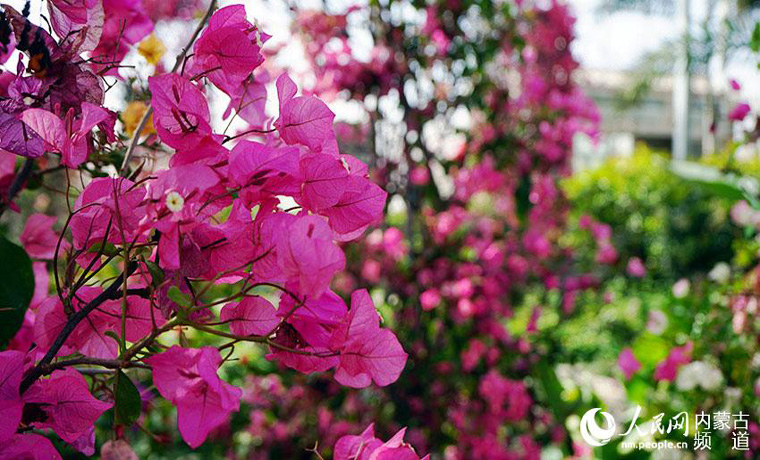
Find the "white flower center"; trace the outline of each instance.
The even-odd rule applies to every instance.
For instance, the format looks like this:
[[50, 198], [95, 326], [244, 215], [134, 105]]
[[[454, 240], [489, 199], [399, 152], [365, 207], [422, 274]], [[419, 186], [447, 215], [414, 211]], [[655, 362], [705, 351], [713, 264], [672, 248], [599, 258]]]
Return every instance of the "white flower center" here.
[[180, 194], [175, 191], [170, 191], [172, 192], [167, 193], [165, 201], [167, 208], [173, 212], [179, 212], [183, 209], [184, 205], [184, 198]]

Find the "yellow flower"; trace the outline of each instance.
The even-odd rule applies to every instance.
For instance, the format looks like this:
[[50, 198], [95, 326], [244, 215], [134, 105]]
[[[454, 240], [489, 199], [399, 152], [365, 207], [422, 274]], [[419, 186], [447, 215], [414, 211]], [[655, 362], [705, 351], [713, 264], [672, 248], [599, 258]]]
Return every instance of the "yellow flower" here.
[[[122, 120], [126, 132], [131, 136], [137, 128], [148, 107], [144, 101], [131, 101], [121, 115]], [[152, 114], [142, 132], [142, 134], [155, 134], [155, 130], [153, 124]]]
[[153, 34], [151, 34], [138, 44], [138, 51], [150, 64], [155, 65], [160, 61], [166, 50], [164, 44]]

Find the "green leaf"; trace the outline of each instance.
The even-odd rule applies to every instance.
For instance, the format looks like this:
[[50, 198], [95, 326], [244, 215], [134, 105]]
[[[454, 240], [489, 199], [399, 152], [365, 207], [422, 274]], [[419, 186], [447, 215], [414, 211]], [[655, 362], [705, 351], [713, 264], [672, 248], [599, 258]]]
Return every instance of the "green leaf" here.
[[144, 262], [147, 267], [152, 279], [151, 282], [153, 286], [157, 287], [163, 282], [165, 277], [164, 272], [156, 263], [151, 261], [145, 260]]
[[635, 340], [632, 346], [634, 355], [639, 362], [646, 368], [653, 368], [668, 355], [669, 349], [668, 345], [661, 337], [648, 333], [644, 333]]
[[750, 39], [749, 46], [752, 51], [756, 52], [760, 51], [760, 22], [756, 22]]
[[565, 420], [577, 407], [577, 403], [572, 403], [565, 400], [563, 396], [564, 388], [557, 376], [554, 368], [547, 363], [543, 363], [539, 362], [533, 369], [534, 376], [538, 385], [538, 389], [543, 393], [542, 396], [548, 403], [550, 409], [559, 420]]
[[748, 191], [757, 189], [759, 185], [756, 180], [750, 177], [743, 177], [732, 174], [725, 174], [715, 168], [708, 166], [686, 161], [674, 161], [671, 165], [671, 171], [677, 176], [695, 186], [701, 187], [708, 193], [714, 196], [727, 199], [733, 201], [744, 199], [748, 196]]
[[10, 242], [0, 234], [0, 275], [0, 349], [4, 349], [22, 325], [25, 313], [33, 296], [35, 284], [31, 261], [24, 249]]
[[119, 336], [113, 331], [106, 331], [104, 334], [109, 337], [110, 337], [119, 345], [120, 353], [123, 353], [125, 350], [125, 344], [123, 340], [121, 340]]
[[190, 297], [186, 294], [180, 291], [180, 289], [176, 286], [171, 286], [168, 291], [167, 294], [170, 299], [177, 304], [183, 307], [188, 307], [192, 306], [192, 301]]
[[142, 403], [139, 392], [127, 375], [123, 371], [119, 370], [115, 375], [115, 407], [114, 411], [116, 423], [128, 427], [132, 425], [137, 420], [141, 413]]
[[103, 255], [114, 257], [119, 254], [119, 249], [112, 243], [108, 242], [104, 243], [105, 242], [96, 242], [89, 248], [87, 252], [96, 254], [102, 251]]

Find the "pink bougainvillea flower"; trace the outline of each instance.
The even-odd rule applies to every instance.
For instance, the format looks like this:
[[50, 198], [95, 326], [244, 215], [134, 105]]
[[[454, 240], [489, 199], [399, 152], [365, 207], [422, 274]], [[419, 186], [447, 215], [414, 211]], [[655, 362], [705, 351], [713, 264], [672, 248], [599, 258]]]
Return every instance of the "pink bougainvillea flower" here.
[[83, 433], [78, 439], [71, 444], [76, 450], [87, 456], [92, 456], [95, 452], [95, 433], [94, 426], [91, 426], [88, 430]]
[[282, 230], [276, 241], [276, 252], [278, 264], [286, 278], [295, 284], [299, 293], [313, 297], [318, 297], [327, 289], [330, 281], [334, 275], [345, 267], [345, 256], [338, 246], [334, 243], [330, 229], [324, 219], [316, 215], [302, 216], [293, 216], [285, 214], [281, 220]]
[[[32, 214], [27, 220], [23, 231], [20, 236], [20, 240], [24, 248], [29, 256], [36, 259], [47, 260], [53, 260], [59, 237], [52, 227], [57, 222], [57, 217], [40, 214]], [[64, 238], [61, 242], [60, 252], [64, 251], [68, 247], [68, 243]]]
[[441, 296], [438, 290], [433, 288], [425, 291], [420, 295], [420, 303], [424, 311], [429, 311], [433, 309], [439, 305], [441, 301]]
[[330, 350], [330, 339], [332, 332], [346, 318], [347, 308], [341, 297], [331, 291], [327, 290], [319, 297], [315, 299], [308, 298], [301, 304], [287, 294], [282, 295], [277, 313], [280, 318], [287, 318], [287, 325], [278, 331], [276, 341], [280, 344], [288, 347], [319, 354], [318, 356], [293, 353], [277, 348], [272, 348], [272, 353], [268, 358], [277, 360], [283, 364], [304, 373], [322, 372], [334, 367], [338, 364], [339, 360], [335, 353]]
[[635, 277], [641, 278], [646, 276], [647, 271], [645, 266], [642, 260], [638, 257], [634, 257], [629, 259], [626, 270], [629, 275]]
[[[78, 324], [58, 354], [63, 355], [69, 354], [75, 350], [88, 356], [106, 359], [116, 358], [118, 351], [118, 344], [114, 339], [105, 335], [113, 321], [113, 317], [96, 309], [88, 317], [88, 321], [84, 321]], [[40, 306], [34, 327], [35, 341], [40, 349], [47, 350], [52, 344], [65, 325], [68, 319], [61, 302], [58, 296], [51, 296]], [[75, 311], [84, 307], [101, 293], [102, 289], [98, 287], [83, 287], [78, 292], [71, 304]]]
[[468, 372], [472, 371], [478, 364], [488, 349], [485, 344], [480, 340], [475, 338], [469, 341], [469, 345], [461, 354], [462, 368]]
[[[160, 327], [165, 323], [165, 319], [157, 314], [151, 314], [151, 310], [152, 306], [150, 300], [137, 296], [127, 296], [127, 300], [125, 314], [125, 318], [126, 330], [125, 328], [126, 340], [132, 342], [136, 342], [148, 335], [153, 329], [153, 327]], [[106, 313], [110, 313], [111, 321], [106, 327], [107, 327], [121, 337], [122, 299], [103, 302], [100, 310]]]
[[667, 357], [661, 362], [657, 366], [654, 373], [654, 379], [657, 381], [674, 381], [677, 375], [678, 370], [681, 366], [690, 362], [691, 360], [691, 353], [693, 349], [693, 344], [689, 341], [687, 344], [680, 347], [676, 347], [672, 349]]
[[302, 204], [311, 211], [318, 212], [336, 205], [344, 194], [349, 178], [348, 170], [339, 159], [331, 155], [322, 154], [304, 156], [300, 161], [300, 165], [303, 176], [303, 182], [301, 190]]
[[93, 65], [97, 71], [103, 72], [107, 75], [118, 76], [118, 66], [131, 47], [150, 34], [154, 27], [153, 23], [144, 11], [141, 1], [125, 0], [102, 0], [102, 8], [104, 16], [104, 21], [98, 45], [92, 52], [92, 56], [97, 57], [96, 61]]
[[92, 51], [98, 45], [103, 31], [104, 15], [102, 0], [49, 0], [47, 4], [51, 24], [56, 34], [63, 39], [71, 40], [73, 36], [81, 42], [76, 45], [79, 52], [85, 52]]
[[234, 201], [226, 222], [220, 225], [210, 225], [204, 222], [194, 228], [189, 239], [200, 251], [199, 268], [203, 271], [201, 276], [208, 279], [216, 279], [228, 281], [237, 280], [248, 275], [244, 269], [252, 261], [257, 259], [256, 252], [258, 248], [254, 240], [254, 226], [250, 211], [239, 199]]
[[399, 431], [390, 439], [384, 443], [374, 435], [374, 424], [370, 424], [360, 435], [346, 435], [339, 438], [334, 447], [334, 452], [333, 456], [334, 460], [428, 460], [429, 456], [421, 457], [416, 453], [413, 447], [403, 441], [407, 428], [403, 428]]
[[382, 188], [365, 178], [351, 173], [346, 182], [345, 190], [336, 204], [324, 210], [320, 213], [328, 217], [330, 226], [336, 233], [344, 235], [352, 235], [348, 239], [352, 239], [359, 236], [358, 232], [363, 232], [366, 227], [380, 219], [386, 202], [387, 194]]
[[329, 342], [329, 332], [326, 328], [311, 324], [312, 328], [307, 330], [305, 336], [289, 324], [278, 332], [275, 341], [278, 345], [291, 349], [298, 349], [296, 353], [284, 350], [277, 346], [272, 347], [271, 354], [267, 355], [268, 359], [275, 360], [284, 365], [303, 373], [323, 372], [335, 367], [339, 363], [336, 353], [330, 351], [326, 344]]
[[262, 297], [256, 296], [246, 296], [239, 302], [233, 302], [226, 305], [222, 310], [220, 314], [221, 321], [228, 322], [230, 330], [233, 334], [245, 336], [252, 335], [264, 335], [272, 331], [281, 321], [277, 316], [277, 311], [271, 303]]
[[628, 381], [641, 367], [641, 365], [635, 357], [631, 348], [624, 348], [621, 352], [618, 358], [618, 365]]
[[428, 168], [425, 166], [419, 165], [416, 166], [410, 171], [409, 176], [411, 183], [415, 185], [422, 186], [426, 185], [430, 179], [430, 174]]
[[374, 423], [372, 423], [359, 435], [346, 435], [338, 439], [334, 447], [334, 460], [361, 460], [368, 459], [371, 453], [384, 443], [379, 439], [375, 438], [374, 433]]
[[[16, 157], [13, 153], [4, 151], [0, 145], [0, 193], [6, 196], [15, 176]], [[2, 116], [0, 113], [0, 126], [2, 126]], [[2, 133], [0, 131], [0, 137], [2, 137]]]
[[288, 322], [298, 329], [305, 333], [311, 327], [306, 325], [306, 323], [317, 324], [331, 328], [338, 326], [343, 322], [348, 310], [341, 296], [330, 290], [326, 290], [320, 297], [316, 298], [307, 297], [306, 301], [301, 305], [287, 293], [283, 294], [280, 300], [280, 307], [277, 313], [280, 317], [288, 316]]
[[598, 249], [595, 258], [596, 262], [605, 265], [610, 265], [614, 264], [617, 260], [618, 256], [616, 249], [612, 245], [607, 243], [603, 243]]
[[145, 188], [135, 186], [134, 182], [128, 179], [104, 177], [92, 180], [85, 188], [75, 202], [75, 213], [71, 219], [70, 226], [72, 230], [73, 244], [76, 249], [88, 248], [93, 244], [104, 240], [116, 244], [129, 244], [134, 241], [143, 242], [147, 236], [139, 224], [146, 212], [143, 203]]
[[397, 380], [406, 363], [407, 356], [394, 334], [389, 330], [379, 328], [380, 317], [375, 308], [367, 290], [353, 291], [351, 298], [351, 309], [342, 324], [336, 330], [331, 337], [332, 347], [340, 352], [340, 361], [335, 373], [335, 378], [339, 383], [356, 388], [366, 387], [373, 381], [380, 386], [385, 386]]
[[379, 318], [366, 289], [352, 293], [352, 307], [347, 315], [345, 305], [340, 297], [328, 290], [317, 300], [308, 300], [299, 304], [283, 295], [277, 315], [287, 318], [287, 325], [278, 332], [275, 341], [282, 346], [309, 352], [313, 354], [293, 353], [273, 346], [269, 359], [276, 359], [285, 365], [306, 373], [324, 371], [336, 366], [335, 378], [339, 383], [357, 388], [369, 386], [373, 381], [381, 387], [396, 381], [405, 365], [407, 356], [393, 333], [379, 327]]
[[429, 456], [421, 457], [417, 454], [412, 446], [403, 441], [406, 433], [406, 428], [401, 428], [393, 437], [373, 451], [369, 458], [372, 460], [425, 460], [429, 459]]
[[739, 103], [730, 110], [728, 115], [728, 119], [732, 121], [741, 121], [745, 119], [745, 118], [751, 111], [749, 104], [745, 103]]
[[154, 228], [162, 232], [158, 248], [161, 267], [175, 270], [180, 267], [181, 235], [191, 231], [203, 221], [228, 205], [231, 199], [227, 196], [226, 191], [220, 184], [220, 175], [211, 167], [201, 164], [187, 164], [160, 171], [147, 187], [148, 191], [147, 196], [149, 203], [142, 224], [144, 232]]
[[101, 401], [90, 395], [88, 383], [80, 373], [70, 367], [65, 370], [54, 371], [49, 379], [42, 379], [33, 384], [23, 396], [24, 402], [29, 405], [37, 405], [45, 416], [42, 420], [32, 423], [35, 427], [41, 429], [50, 428], [66, 442], [73, 443], [91, 430], [95, 422], [103, 412], [112, 407], [112, 403]]
[[194, 71], [205, 76], [219, 88], [229, 94], [235, 91], [256, 68], [263, 63], [264, 59], [261, 53], [261, 46], [268, 37], [264, 34], [260, 34], [258, 27], [247, 21], [244, 5], [230, 5], [215, 12], [210, 19], [208, 26], [195, 44], [192, 65]]
[[210, 123], [210, 114], [206, 98], [198, 87], [186, 78], [174, 73], [169, 73], [149, 78], [149, 86], [152, 96], [152, 105], [154, 110], [153, 119], [154, 125], [160, 139], [168, 145], [183, 153], [186, 151], [199, 150], [202, 145], [204, 153], [197, 153], [193, 156], [200, 158], [213, 158], [221, 152], [227, 151], [215, 142]]
[[[109, 330], [121, 336], [121, 300], [105, 301], [100, 308], [95, 310], [88, 315], [88, 320], [80, 322], [71, 334], [60, 354], [65, 355], [75, 350], [87, 356], [108, 359], [114, 359], [118, 353], [118, 343], [106, 334]], [[68, 319], [60, 299], [55, 295], [50, 297], [41, 304], [34, 325], [35, 342], [42, 350], [47, 350], [60, 332]], [[127, 296], [127, 340], [134, 341], [141, 339], [151, 331], [154, 321], [151, 317], [149, 300], [136, 296]], [[79, 290], [72, 303], [73, 310], [80, 310], [102, 293], [102, 288], [85, 286]], [[162, 318], [155, 318], [155, 324], [159, 326], [164, 323]]]
[[90, 147], [87, 141], [87, 136], [94, 127], [108, 120], [111, 116], [108, 110], [86, 102], [81, 103], [82, 115], [74, 119], [74, 110], [69, 110], [63, 120], [56, 115], [43, 109], [28, 109], [22, 113], [21, 120], [44, 140], [46, 146], [53, 151], [61, 154], [62, 158], [61, 163], [68, 167], [75, 168], [87, 159]]
[[173, 346], [165, 352], [153, 356], [144, 360], [153, 368], [153, 381], [162, 396], [177, 406], [178, 426], [183, 439], [194, 449], [203, 443], [211, 430], [220, 426], [228, 420], [230, 413], [238, 410], [242, 391], [220, 379], [217, 374], [217, 370], [222, 361], [221, 356], [215, 347], [206, 347], [195, 349]]
[[666, 315], [662, 311], [658, 310], [650, 310], [648, 316], [646, 326], [646, 330], [656, 335], [660, 335], [667, 329], [668, 323], [668, 319]]
[[523, 237], [523, 244], [527, 251], [542, 259], [547, 258], [551, 252], [551, 245], [548, 239], [538, 231], [529, 229]]
[[309, 148], [315, 153], [319, 152], [338, 156], [337, 143], [332, 125], [335, 115], [324, 102], [313, 96], [296, 96], [297, 87], [287, 74], [281, 74], [276, 83], [280, 107], [280, 115], [274, 125], [279, 132], [283, 141], [290, 145], [299, 144]]
[[382, 247], [383, 251], [396, 261], [400, 260], [408, 253], [408, 247], [403, 232], [396, 227], [390, 227], [385, 230], [382, 239]]
[[729, 84], [733, 90], [737, 91], [741, 90], [741, 86], [739, 82], [735, 79], [730, 79], [729, 82]]
[[760, 225], [760, 212], [756, 211], [746, 200], [739, 201], [731, 208], [730, 213], [731, 220], [735, 223], [742, 226], [755, 226]]
[[233, 110], [252, 127], [263, 129], [266, 121], [269, 120], [265, 112], [267, 96], [267, 92], [265, 84], [269, 77], [258, 76], [255, 81], [251, 75], [245, 80], [233, 91], [229, 95], [231, 99], [229, 104], [223, 116], [226, 120], [229, 117]]
[[33, 131], [29, 129], [23, 122], [18, 119], [18, 115], [22, 109], [8, 106], [10, 105], [0, 102], [0, 153], [5, 154], [13, 154], [31, 158], [37, 158], [43, 155], [45, 152], [42, 139]]
[[595, 222], [591, 222], [590, 229], [592, 234], [596, 240], [606, 242], [610, 240], [612, 236], [612, 229], [609, 225], [601, 223]]
[[14, 460], [18, 459], [41, 460], [59, 460], [61, 457], [50, 440], [46, 437], [38, 434], [29, 433], [27, 434], [16, 434], [0, 446], [0, 460]]
[[230, 153], [228, 174], [231, 181], [242, 188], [241, 196], [245, 202], [252, 205], [269, 196], [281, 194], [286, 195], [298, 195], [300, 183], [299, 150], [295, 147], [275, 147], [256, 142], [242, 140], [237, 143]]
[[[509, 420], [515, 421], [523, 419], [530, 408], [532, 401], [522, 382], [505, 378], [495, 369], [491, 369], [481, 380], [478, 388], [479, 392], [488, 404], [489, 409], [491, 413], [499, 415]], [[508, 406], [505, 408], [505, 402]]]
[[[26, 355], [22, 352], [13, 350], [0, 352], [0, 446], [6, 443], [15, 434], [22, 417], [23, 403], [19, 394], [19, 388], [22, 377], [23, 369]], [[0, 448], [0, 456], [2, 456], [2, 448]]]

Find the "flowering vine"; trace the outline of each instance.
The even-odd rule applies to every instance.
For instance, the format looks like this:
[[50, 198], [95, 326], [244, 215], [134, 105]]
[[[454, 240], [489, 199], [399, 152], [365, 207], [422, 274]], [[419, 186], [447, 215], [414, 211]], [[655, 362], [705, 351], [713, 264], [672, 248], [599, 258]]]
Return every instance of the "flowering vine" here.
[[[318, 97], [298, 94], [297, 85], [283, 72], [269, 89], [258, 73], [268, 35], [248, 19], [243, 4], [217, 9], [213, 0], [171, 70], [149, 77], [143, 114], [130, 139], [117, 129], [118, 114], [103, 107], [107, 75], [117, 77], [127, 52], [151, 33], [155, 18], [184, 17], [192, 5], [176, 1], [166, 5], [114, 0], [48, 1], [53, 34], [28, 20], [29, 4], [21, 13], [3, 4], [0, 22], [3, 61], [16, 49], [24, 54], [14, 72], [4, 71], [0, 88], [0, 157], [5, 185], [1, 211], [18, 210], [15, 201], [21, 190], [62, 171], [67, 217], [57, 233], [55, 217], [35, 214], [26, 219], [18, 271], [33, 258], [33, 300], [12, 306], [8, 351], [0, 352], [0, 377], [4, 416], [0, 421], [0, 458], [29, 455], [59, 458], [48, 439], [30, 431], [49, 428], [64, 441], [88, 455], [95, 451], [94, 422], [113, 407], [115, 428], [136, 424], [141, 406], [134, 373], [149, 370], [158, 393], [177, 407], [178, 432], [195, 449], [239, 407], [242, 391], [219, 378], [218, 371], [239, 342], [253, 342], [269, 348], [268, 359], [305, 373], [333, 371], [335, 380], [346, 386], [388, 385], [398, 379], [408, 357], [394, 334], [383, 327], [367, 290], [354, 290], [349, 306], [329, 288], [332, 278], [346, 266], [340, 242], [354, 240], [382, 217], [387, 193], [369, 179], [367, 166], [354, 157], [340, 153], [333, 128], [334, 113]], [[207, 83], [229, 96], [233, 102], [227, 114], [248, 124], [235, 134], [217, 131], [209, 108]], [[191, 329], [221, 338], [221, 346], [190, 346], [187, 337]], [[259, 102], [273, 88], [277, 96], [277, 114], [271, 118]], [[7, 241], [8, 252], [21, 250]]]

